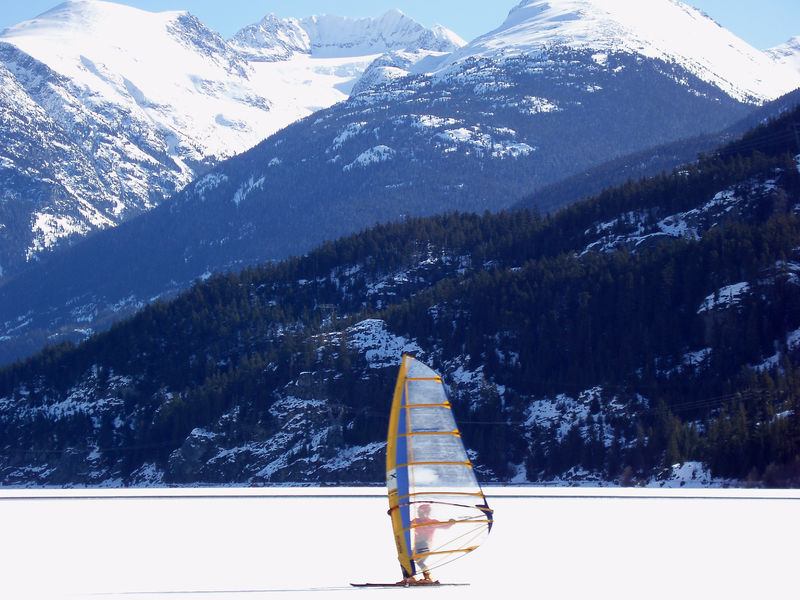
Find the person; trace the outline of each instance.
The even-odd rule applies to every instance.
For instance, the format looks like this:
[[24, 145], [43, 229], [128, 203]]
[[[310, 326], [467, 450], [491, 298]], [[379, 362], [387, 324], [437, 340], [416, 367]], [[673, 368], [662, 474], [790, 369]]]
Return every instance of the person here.
[[425, 564], [428, 557], [433, 536], [437, 529], [445, 529], [451, 527], [455, 522], [454, 518], [444, 522], [431, 518], [431, 505], [426, 503], [419, 506], [417, 512], [417, 517], [411, 521], [415, 536], [414, 550], [415, 562], [417, 566], [423, 573], [423, 578], [422, 583], [434, 583]]

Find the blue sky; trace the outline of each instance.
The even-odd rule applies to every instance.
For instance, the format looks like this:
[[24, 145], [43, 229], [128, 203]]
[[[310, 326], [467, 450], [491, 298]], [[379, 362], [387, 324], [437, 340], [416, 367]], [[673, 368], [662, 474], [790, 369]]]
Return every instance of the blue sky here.
[[[468, 41], [499, 26], [509, 11], [520, 0], [338, 0], [334, 2], [319, 0], [118, 0], [118, 2], [152, 11], [175, 10], [189, 10], [208, 26], [229, 38], [240, 28], [260, 20], [271, 12], [280, 17], [300, 17], [325, 13], [356, 17], [377, 16], [390, 8], [398, 8], [411, 17], [429, 27], [439, 23], [453, 30]], [[718, 22], [754, 46], [763, 49], [781, 44], [794, 36], [800, 36], [800, 3], [796, 0], [688, 0], [688, 3], [704, 11]], [[60, 0], [0, 0], [0, 29], [34, 17], [58, 4]]]

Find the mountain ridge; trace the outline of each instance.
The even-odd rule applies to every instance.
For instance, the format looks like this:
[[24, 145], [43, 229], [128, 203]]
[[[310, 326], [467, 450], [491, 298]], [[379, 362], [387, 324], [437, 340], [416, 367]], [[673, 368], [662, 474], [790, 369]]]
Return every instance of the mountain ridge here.
[[[513, 55], [545, 48], [551, 45], [564, 45], [577, 49], [591, 49], [599, 52], [634, 52], [647, 57], [677, 62], [704, 81], [713, 82], [732, 96], [741, 100], [761, 102], [774, 99], [800, 86], [800, 74], [795, 69], [778, 67], [769, 55], [754, 48], [699, 11], [684, 3], [671, 0], [633, 4], [624, 0], [522, 0], [510, 13], [503, 25], [473, 41], [455, 54], [442, 69], [458, 62], [461, 55]], [[603, 54], [597, 54], [597, 60], [604, 60]]]
[[[43, 340], [84, 336], [159, 297], [165, 297], [210, 274], [308, 252], [322, 242], [380, 222], [439, 212], [501, 210], [545, 186], [622, 156], [690, 136], [715, 133], [750, 113], [755, 105], [734, 99], [723, 89], [688, 72], [681, 64], [629, 53], [551, 45], [531, 53], [482, 53], [482, 40], [470, 50], [456, 50], [457, 62], [449, 54], [393, 51], [371, 60], [349, 99], [293, 123], [266, 140], [206, 172], [165, 203], [120, 229], [94, 238], [32, 266], [0, 288], [0, 333], [7, 348], [24, 347], [23, 355]], [[355, 77], [350, 66], [337, 74], [337, 59], [324, 58], [339, 86]], [[130, 80], [119, 82], [127, 95], [144, 88]], [[220, 56], [223, 71], [243, 65]], [[238, 119], [220, 112], [220, 119], [235, 128]], [[209, 78], [191, 84], [215, 91]], [[276, 63], [264, 62], [246, 67], [270, 69]], [[195, 40], [197, 30], [187, 26], [187, 40]], [[545, 7], [541, 2], [524, 2], [519, 7]], [[218, 41], [214, 36], [209, 43], [213, 54]], [[560, 5], [573, 7], [575, 0], [564, 0]], [[300, 61], [310, 61], [309, 55], [299, 52]]]
[[238, 31], [231, 40], [236, 48], [253, 60], [268, 60], [285, 59], [296, 53], [306, 54], [319, 57], [333, 57], [351, 54], [360, 55], [373, 55], [398, 50], [415, 51], [450, 52], [467, 43], [456, 34], [440, 25], [427, 29], [395, 8], [378, 17], [352, 18], [329, 15], [315, 15], [310, 17], [281, 19], [272, 14], [268, 15], [258, 23], [250, 25]]
[[[250, 61], [244, 53], [186, 11], [151, 12], [99, 0], [75, 0], [63, 3], [32, 20], [5, 29], [0, 36], [7, 88], [16, 90], [17, 98], [5, 96], [10, 114], [18, 114], [21, 106], [31, 105], [31, 122], [58, 132], [59, 144], [71, 158], [68, 167], [51, 143], [47, 154], [37, 149], [38, 166], [28, 167], [29, 151], [7, 149], [1, 166], [18, 198], [13, 210], [4, 211], [4, 225], [16, 235], [6, 243], [0, 263], [4, 275], [24, 266], [38, 254], [147, 211], [223, 159], [250, 148], [271, 133], [317, 110], [345, 99], [358, 76], [382, 51], [405, 44], [424, 54], [427, 42], [436, 42], [440, 35], [399, 14], [385, 22], [372, 19], [359, 20], [361, 32], [380, 32], [369, 49], [352, 46], [338, 58], [295, 54], [273, 63]], [[36, 140], [48, 135], [20, 125], [19, 119], [0, 121], [2, 138], [19, 138], [21, 147], [43, 146]], [[392, 38], [391, 23], [406, 28]], [[49, 170], [59, 173], [42, 178], [33, 173]], [[85, 171], [89, 168], [98, 171], [79, 176], [69, 171]], [[37, 117], [38, 105], [48, 114]], [[49, 194], [54, 200], [36, 200]]]

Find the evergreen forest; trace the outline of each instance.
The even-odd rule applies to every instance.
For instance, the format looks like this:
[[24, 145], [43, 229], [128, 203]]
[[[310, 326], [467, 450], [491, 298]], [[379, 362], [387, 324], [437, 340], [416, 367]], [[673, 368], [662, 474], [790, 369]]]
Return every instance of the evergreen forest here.
[[[675, 171], [615, 187], [549, 215], [526, 209], [485, 214], [457, 213], [385, 223], [322, 245], [306, 255], [209, 277], [171, 301], [158, 301], [80, 344], [61, 344], [0, 370], [0, 483], [75, 485], [115, 478], [124, 485], [139, 485], [144, 464], [161, 473], [165, 483], [381, 483], [382, 455], [335, 470], [313, 463], [312, 456], [334, 457], [349, 449], [378, 446], [385, 436], [387, 407], [396, 374], [393, 365], [374, 365], [348, 334], [367, 320], [380, 320], [391, 334], [416, 343], [421, 356], [443, 375], [466, 443], [482, 476], [492, 481], [571, 482], [581, 478], [627, 485], [656, 478], [675, 464], [694, 461], [733, 485], [800, 486], [800, 144], [797, 137], [798, 109]], [[228, 450], [283, 440], [285, 468], [252, 474], [246, 451], [227, 461], [203, 459], [200, 431]], [[278, 408], [290, 397], [306, 400], [304, 428], [324, 427], [324, 438], [289, 431]], [[554, 418], [537, 419], [545, 400], [564, 411]], [[458, 369], [481, 375], [465, 385], [452, 374]]]

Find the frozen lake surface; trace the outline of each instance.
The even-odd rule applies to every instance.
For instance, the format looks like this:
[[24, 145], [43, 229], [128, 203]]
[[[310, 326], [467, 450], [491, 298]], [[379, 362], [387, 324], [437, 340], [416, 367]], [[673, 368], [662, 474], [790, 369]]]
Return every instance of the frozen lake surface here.
[[354, 599], [387, 598], [539, 598], [543, 599], [768, 598], [795, 597], [797, 588], [797, 541], [800, 537], [800, 491], [679, 489], [491, 488], [484, 490], [495, 513], [495, 527], [483, 547], [434, 573], [441, 581], [470, 583], [469, 587], [370, 590], [350, 588], [349, 582], [394, 581], [400, 578], [384, 492], [378, 488], [329, 488], [86, 490], [0, 490], [0, 598], [122, 600], [250, 600], [278, 598]]

